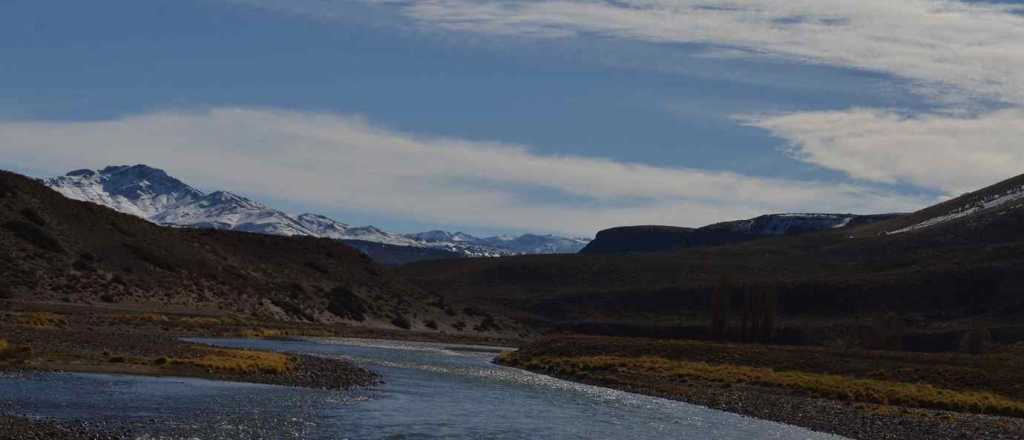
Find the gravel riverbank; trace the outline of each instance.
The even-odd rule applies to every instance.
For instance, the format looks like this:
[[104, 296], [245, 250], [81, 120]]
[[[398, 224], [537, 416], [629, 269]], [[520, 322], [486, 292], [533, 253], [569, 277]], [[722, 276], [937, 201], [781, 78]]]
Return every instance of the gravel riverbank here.
[[[899, 395], [877, 397], [878, 401], [869, 401], [857, 393], [868, 383], [854, 381], [885, 374], [889, 377], [879, 383], [919, 386], [948, 397], [957, 390], [987, 392], [992, 396], [1010, 396], [1011, 383], [1002, 389], [983, 381], [983, 377], [959, 374], [958, 360], [966, 363], [962, 371], [975, 372], [972, 365], [980, 360], [951, 358], [942, 366], [935, 357], [904, 353], [830, 353], [817, 349], [694, 342], [588, 337], [552, 337], [524, 347], [520, 351], [501, 356], [499, 363], [567, 380], [671, 399], [766, 420], [770, 420], [855, 439], [874, 440], [963, 440], [970, 439], [1007, 440], [1024, 438], [1024, 418], [989, 415], [984, 407], [941, 410], [912, 405], [898, 406]], [[788, 387], [771, 382], [771, 376], [754, 376], [744, 362], [752, 363], [769, 372], [801, 372], [808, 382], [820, 381], [823, 386], [849, 385], [849, 394], [822, 395], [814, 392], [818, 388], [807, 382]], [[955, 388], [956, 382], [948, 377], [972, 378], [975, 383]], [[709, 379], [710, 371], [720, 375], [722, 379]], [[989, 380], [996, 376], [996, 370], [989, 370]], [[1009, 355], [990, 360], [994, 364]], [[1013, 368], [1010, 361], [1004, 368]]]

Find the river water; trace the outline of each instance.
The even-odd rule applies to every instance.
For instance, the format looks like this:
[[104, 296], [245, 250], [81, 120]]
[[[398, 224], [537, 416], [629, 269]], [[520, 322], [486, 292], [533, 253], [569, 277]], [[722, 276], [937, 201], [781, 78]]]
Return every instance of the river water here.
[[282, 341], [207, 339], [198, 341], [223, 346], [312, 354], [349, 359], [383, 375], [385, 383], [371, 388], [342, 392], [176, 378], [157, 378], [84, 374], [37, 374], [26, 376], [0, 376], [0, 406], [25, 416], [80, 420], [96, 424], [123, 427], [143, 438], [234, 439], [738, 439], [840, 439], [833, 436], [673, 401], [578, 384], [491, 364], [495, 352], [463, 349], [449, 345], [361, 340]]

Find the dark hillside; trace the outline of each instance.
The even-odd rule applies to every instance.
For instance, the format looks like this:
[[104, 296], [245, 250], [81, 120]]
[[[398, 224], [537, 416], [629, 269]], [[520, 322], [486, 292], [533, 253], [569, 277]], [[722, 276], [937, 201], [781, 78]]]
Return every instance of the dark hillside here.
[[[905, 224], [962, 203], [954, 201], [902, 218], [881, 223], [793, 236], [781, 236], [737, 244], [658, 253], [619, 255], [532, 256], [487, 260], [475, 259], [411, 264], [400, 269], [409, 279], [462, 300], [497, 306], [522, 318], [553, 324], [580, 322], [613, 322], [649, 325], [705, 325], [711, 292], [725, 285], [737, 303], [745, 291], [777, 291], [780, 313], [788, 319], [837, 320], [861, 320], [889, 312], [933, 322], [950, 322], [978, 315], [1014, 323], [1024, 314], [1024, 205], [1016, 204], [978, 212], [962, 219], [900, 234], [878, 233]], [[1001, 193], [1007, 182], [970, 195]]]
[[[233, 313], [272, 319], [317, 322], [345, 321], [387, 326], [398, 318], [429, 317], [444, 322], [443, 300], [395, 277], [389, 270], [372, 262], [365, 254], [335, 240], [276, 236], [224, 231], [165, 228], [91, 203], [72, 201], [33, 180], [8, 172], [0, 172], [0, 276], [3, 280], [0, 296], [19, 301], [84, 303], [125, 307], [136, 305], [218, 313]], [[420, 327], [422, 322], [413, 319], [412, 327]]]

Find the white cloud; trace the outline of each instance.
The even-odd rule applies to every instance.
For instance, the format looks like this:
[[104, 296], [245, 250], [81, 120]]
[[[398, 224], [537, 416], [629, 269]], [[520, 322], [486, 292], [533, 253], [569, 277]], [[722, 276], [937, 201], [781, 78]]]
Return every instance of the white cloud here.
[[[585, 0], [452, 0], [382, 1], [363, 0], [367, 3], [386, 3], [426, 26], [462, 32], [537, 38], [560, 38], [587, 34], [660, 43], [694, 43], [735, 48], [757, 54], [886, 73], [920, 82], [918, 89], [949, 103], [948, 95], [954, 92], [960, 97], [952, 102], [962, 102], [974, 96], [1021, 104], [1024, 100], [1024, 16], [1014, 13], [1015, 5], [943, 0], [739, 0], [718, 1], [698, 0], [623, 0], [607, 1]], [[246, 4], [288, 10], [325, 19], [343, 17], [347, 2], [325, 2], [318, 0], [229, 0]]]
[[[538, 155], [523, 146], [415, 136], [382, 129], [353, 116], [254, 109], [222, 108], [198, 112], [161, 112], [104, 121], [80, 122], [0, 122], [0, 155], [26, 168], [57, 171], [119, 163], [144, 163], [165, 168], [173, 174], [207, 187], [230, 189], [256, 196], [290, 200], [320, 210], [358, 210], [438, 223], [588, 234], [607, 226], [648, 223], [695, 225], [771, 212], [800, 211], [876, 212], [917, 209], [933, 200], [883, 192], [857, 185], [751, 177], [733, 173], [659, 167], [583, 157]], [[516, 189], [528, 186], [586, 201], [582, 203], [551, 203]]]
[[[1024, 110], [991, 111], [993, 101], [1024, 108], [1024, 20], [1019, 5], [945, 0], [612, 0], [421, 0], [417, 1], [383, 1], [424, 26], [458, 32], [545, 39], [592, 35], [657, 43], [694, 43], [708, 46], [698, 57], [769, 57], [875, 71], [907, 79], [912, 90], [942, 107], [930, 114], [907, 117], [887, 110], [857, 109], [829, 112], [802, 112], [784, 116], [762, 117], [749, 122], [791, 142], [795, 158], [824, 167], [842, 171], [855, 178], [888, 183], [908, 183], [950, 193], [972, 190], [1024, 171], [1023, 149], [1014, 140], [1021, 139]], [[337, 16], [344, 3], [266, 0], [232, 0], [260, 6], [272, 5], [305, 14]]]
[[824, 167], [842, 171], [855, 178], [892, 183], [908, 183], [944, 191], [952, 195], [981, 188], [1001, 179], [1024, 173], [1024, 110], [1008, 109], [975, 116], [928, 115], [908, 116], [875, 109], [853, 109], [844, 111], [799, 113], [777, 116], [748, 117], [747, 124], [765, 129], [790, 142], [794, 157]]

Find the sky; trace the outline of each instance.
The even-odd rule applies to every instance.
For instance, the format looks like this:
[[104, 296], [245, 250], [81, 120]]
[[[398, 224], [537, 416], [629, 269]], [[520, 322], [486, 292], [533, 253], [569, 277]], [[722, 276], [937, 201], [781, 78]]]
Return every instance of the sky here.
[[442, 228], [479, 233], [539, 232], [589, 236], [606, 227], [639, 224], [695, 226], [777, 212], [908, 212], [1024, 172], [1024, 5], [1010, 1], [840, 0], [97, 0], [87, 1], [7, 0], [0, 4], [0, 167], [42, 178], [76, 169], [140, 163], [160, 168], [204, 190], [227, 189], [292, 212], [319, 212], [353, 225], [373, 224], [398, 233]]

